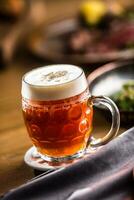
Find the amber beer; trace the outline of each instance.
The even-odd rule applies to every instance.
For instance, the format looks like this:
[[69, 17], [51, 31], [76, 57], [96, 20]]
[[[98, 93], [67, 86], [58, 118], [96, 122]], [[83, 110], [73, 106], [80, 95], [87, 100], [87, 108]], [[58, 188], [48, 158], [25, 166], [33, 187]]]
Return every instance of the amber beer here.
[[36, 69], [28, 73], [23, 77], [22, 90], [22, 102], [23, 112], [24, 118], [28, 133], [34, 145], [37, 149], [39, 153], [44, 156], [50, 158], [56, 158], [69, 156], [84, 150], [86, 148], [87, 142], [89, 138], [92, 127], [92, 121], [93, 111], [92, 104], [87, 106], [87, 101], [89, 96], [89, 92], [86, 79], [84, 73], [81, 68], [75, 66], [67, 65], [56, 65], [52, 66], [49, 66]]
[[[39, 68], [31, 71], [24, 75], [22, 82], [22, 105], [25, 123], [30, 137], [34, 145], [41, 156], [44, 160], [51, 161], [61, 162], [69, 159], [73, 159], [82, 156], [86, 152], [92, 147], [97, 147], [105, 144], [112, 140], [117, 133], [119, 129], [120, 121], [120, 117], [119, 112], [117, 107], [112, 100], [107, 97], [103, 96], [90, 96], [87, 81], [84, 73], [82, 69], [76, 66], [70, 65], [53, 65]], [[92, 127], [93, 105], [101, 105], [106, 106], [110, 110], [112, 117], [111, 129], [103, 138], [95, 139], [94, 137], [90, 137]]]

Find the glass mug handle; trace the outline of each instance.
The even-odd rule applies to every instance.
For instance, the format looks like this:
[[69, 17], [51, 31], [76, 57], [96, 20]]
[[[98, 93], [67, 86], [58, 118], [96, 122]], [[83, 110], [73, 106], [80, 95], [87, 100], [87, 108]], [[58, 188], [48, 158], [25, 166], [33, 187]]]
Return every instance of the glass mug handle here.
[[97, 147], [103, 145], [107, 143], [111, 140], [112, 140], [113, 136], [114, 138], [118, 132], [120, 125], [120, 116], [119, 111], [117, 107], [113, 101], [109, 98], [104, 96], [93, 96], [89, 97], [88, 101], [88, 105], [91, 106], [91, 104], [96, 105], [96, 106], [101, 105], [106, 107], [111, 111], [112, 117], [112, 123], [110, 131], [102, 138], [95, 139], [93, 136], [88, 143], [88, 146], [93, 147]]

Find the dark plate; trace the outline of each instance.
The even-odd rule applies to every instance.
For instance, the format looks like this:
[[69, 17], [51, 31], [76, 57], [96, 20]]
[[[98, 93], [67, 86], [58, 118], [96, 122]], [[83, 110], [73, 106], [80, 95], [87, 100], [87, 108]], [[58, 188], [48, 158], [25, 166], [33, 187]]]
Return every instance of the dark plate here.
[[[123, 84], [127, 82], [129, 80], [134, 80], [134, 60], [127, 62], [120, 62], [110, 63], [103, 66], [93, 71], [88, 77], [89, 87], [92, 94], [93, 95], [102, 95], [109, 96], [109, 97], [120, 90]], [[121, 123], [122, 125], [126, 125], [133, 126], [134, 124], [134, 112], [120, 110], [121, 118]]]
[[134, 58], [134, 49], [127, 49], [125, 50], [106, 53], [91, 53], [87, 55], [81, 54], [66, 54], [64, 50], [63, 51], [65, 44], [66, 40], [65, 36], [74, 31], [79, 27], [78, 21], [75, 19], [67, 19], [69, 20], [65, 20], [49, 25], [47, 28], [44, 32], [42, 37], [34, 36], [29, 44], [30, 51], [39, 57], [46, 60], [46, 59], [57, 63], [62, 63], [83, 64], [90, 64], [105, 63], [110, 61], [121, 60], [129, 59]]

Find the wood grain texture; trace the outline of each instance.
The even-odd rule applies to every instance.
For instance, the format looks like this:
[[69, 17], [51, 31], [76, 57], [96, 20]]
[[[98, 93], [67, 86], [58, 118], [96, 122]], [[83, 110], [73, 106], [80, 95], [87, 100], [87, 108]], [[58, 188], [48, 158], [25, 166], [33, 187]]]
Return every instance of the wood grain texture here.
[[0, 184], [0, 192], [5, 192], [13, 187], [15, 187], [23, 183], [34, 175], [31, 169], [25, 165], [23, 160], [23, 156], [25, 152], [31, 145], [31, 143], [26, 133], [26, 131], [25, 127], [23, 123], [21, 107], [21, 97], [20, 93], [21, 81], [21, 77], [23, 73], [23, 71], [19, 65], [17, 66], [10, 66], [5, 70], [0, 72], [0, 85], [1, 89], [0, 100], [0, 147], [0, 180], [2, 180], [2, 184]]

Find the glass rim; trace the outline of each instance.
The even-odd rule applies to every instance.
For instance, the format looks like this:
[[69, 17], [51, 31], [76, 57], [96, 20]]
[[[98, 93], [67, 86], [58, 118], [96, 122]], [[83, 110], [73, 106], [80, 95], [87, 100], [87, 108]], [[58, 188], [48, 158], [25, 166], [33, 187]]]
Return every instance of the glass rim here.
[[67, 84], [72, 82], [76, 80], [81, 77], [84, 73], [83, 69], [80, 67], [75, 65], [67, 64], [56, 64], [52, 65], [48, 65], [44, 66], [44, 67], [48, 67], [60, 65], [62, 66], [63, 65], [75, 67], [80, 69], [81, 71], [80, 75], [72, 80], [67, 82], [53, 85], [38, 85], [29, 83], [25, 80], [26, 76], [32, 72], [38, 70], [36, 69], [40, 69], [43, 68], [43, 67], [39, 67], [31, 70], [23, 75], [22, 78], [22, 82], [23, 82], [28, 85], [30, 86], [42, 88], [45, 87], [47, 88], [55, 86], [56, 88], [58, 86]]

